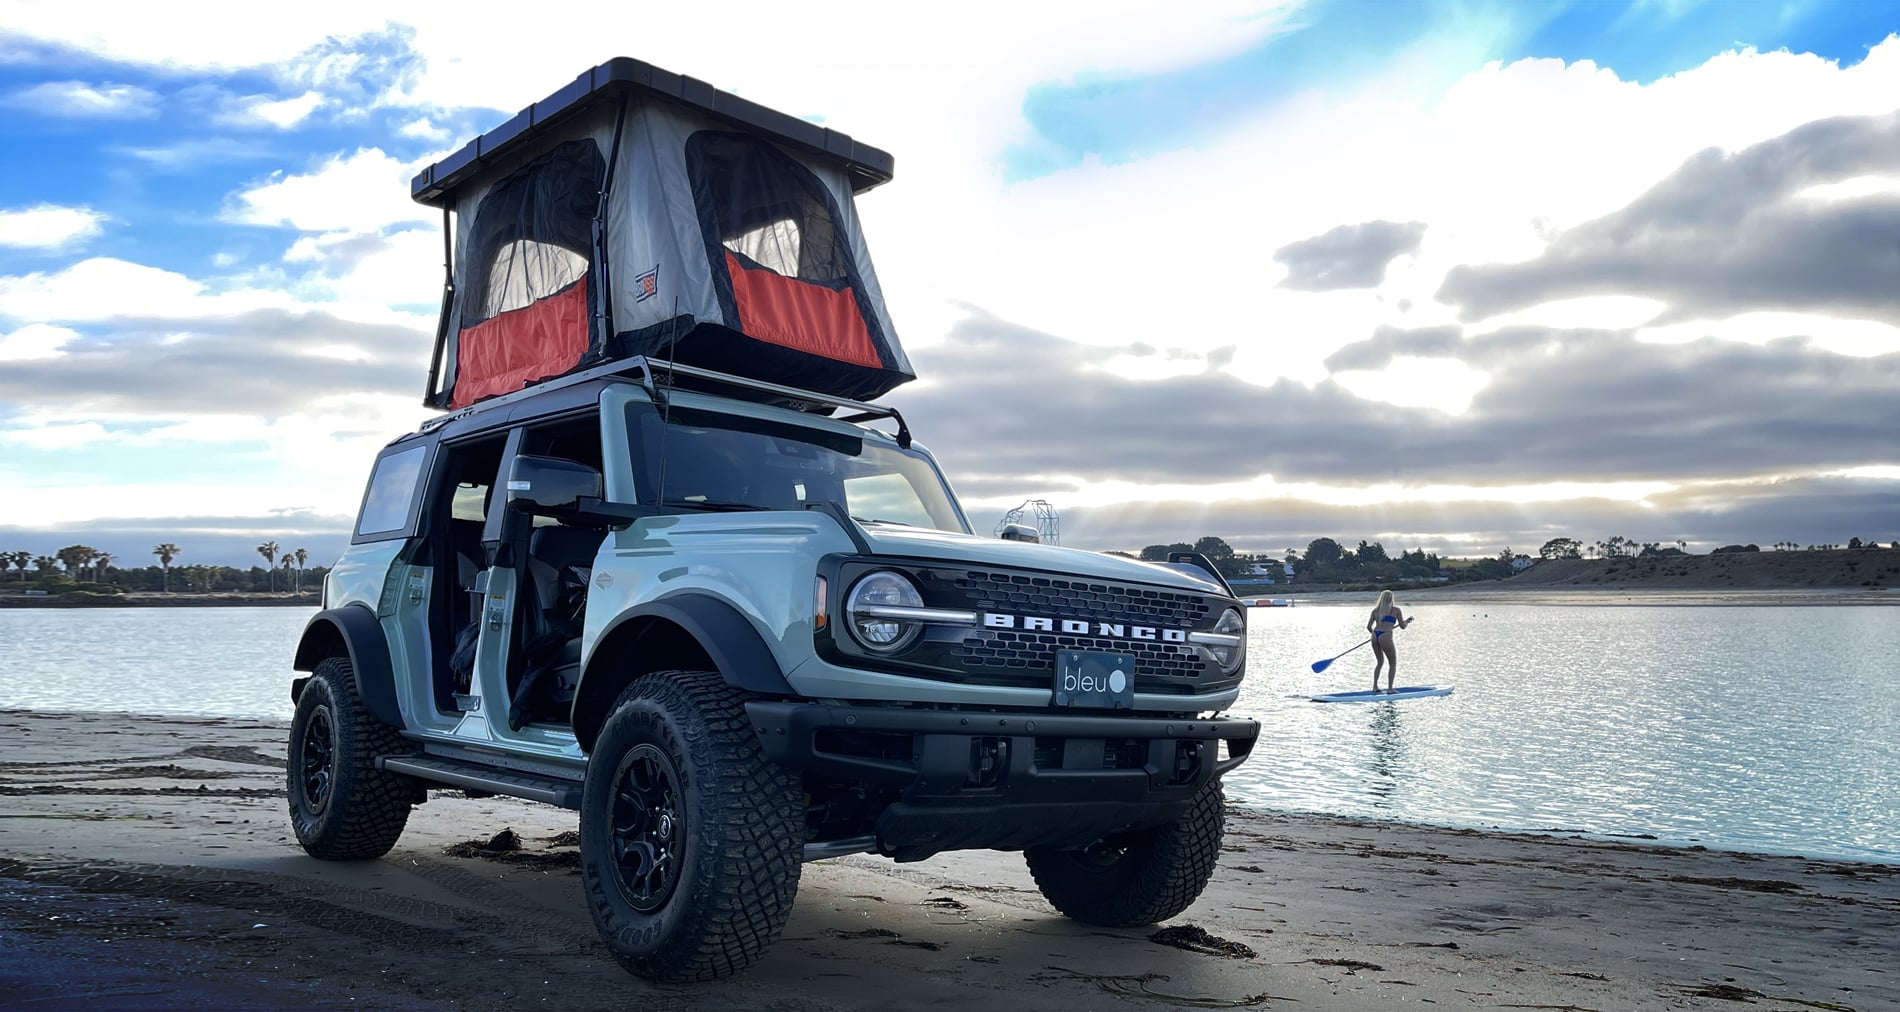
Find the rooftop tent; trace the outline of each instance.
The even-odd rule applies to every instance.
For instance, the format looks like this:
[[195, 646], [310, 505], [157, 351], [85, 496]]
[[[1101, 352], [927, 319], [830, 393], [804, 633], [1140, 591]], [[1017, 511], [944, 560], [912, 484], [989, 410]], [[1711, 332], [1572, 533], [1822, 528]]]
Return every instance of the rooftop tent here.
[[414, 199], [453, 214], [452, 265], [425, 402], [451, 409], [609, 360], [647, 354], [858, 400], [875, 397], [914, 377], [889, 320], [853, 204], [854, 194], [890, 179], [891, 156], [839, 134], [633, 60], [616, 59], [593, 70], [415, 177]]

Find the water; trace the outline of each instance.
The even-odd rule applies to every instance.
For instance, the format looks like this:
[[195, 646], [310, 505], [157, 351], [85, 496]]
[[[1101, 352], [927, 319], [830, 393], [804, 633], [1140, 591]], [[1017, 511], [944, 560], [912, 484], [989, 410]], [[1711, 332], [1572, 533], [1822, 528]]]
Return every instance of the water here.
[[[1454, 695], [1399, 703], [1315, 704], [1305, 694], [1369, 687], [1372, 656], [1362, 647], [1315, 676], [1310, 665], [1360, 641], [1367, 602], [1255, 610], [1251, 614], [1249, 679], [1235, 713], [1262, 721], [1262, 744], [1227, 781], [1230, 799], [1254, 807], [1453, 826], [1654, 837], [1662, 843], [1900, 862], [1900, 682], [1894, 681], [1896, 610], [1883, 607], [1615, 607], [1405, 603], [1418, 622], [1399, 635], [1401, 684], [1454, 683]], [[0, 707], [288, 719], [289, 655], [311, 610], [276, 608], [0, 610]]]
[[1395, 703], [1317, 704], [1304, 695], [1371, 687], [1371, 647], [1361, 648], [1314, 675], [1311, 665], [1361, 641], [1370, 595], [1363, 604], [1253, 610], [1250, 615], [1249, 677], [1235, 713], [1261, 720], [1264, 732], [1253, 757], [1227, 779], [1229, 798], [1257, 807], [1456, 826], [1654, 837], [1665, 844], [1900, 861], [1900, 687], [1893, 678], [1897, 610], [1874, 606], [1744, 607], [1401, 604], [1417, 621], [1398, 635], [1399, 684], [1454, 683], [1453, 695]]
[[0, 708], [290, 719], [293, 708], [290, 692], [292, 655], [302, 631], [317, 609], [302, 607], [0, 609]]

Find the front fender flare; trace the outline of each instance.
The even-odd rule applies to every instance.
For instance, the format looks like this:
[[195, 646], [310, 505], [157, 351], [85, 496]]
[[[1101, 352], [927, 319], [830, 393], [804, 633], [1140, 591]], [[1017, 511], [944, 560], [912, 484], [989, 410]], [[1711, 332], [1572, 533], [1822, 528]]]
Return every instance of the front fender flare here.
[[[574, 699], [573, 726], [583, 748], [591, 748], [593, 736], [607, 716], [606, 710], [629, 681], [648, 672], [685, 667], [675, 647], [696, 647], [730, 687], [779, 697], [796, 696], [767, 642], [751, 622], [732, 605], [711, 595], [687, 592], [641, 604], [622, 613], [602, 633], [586, 663]], [[634, 660], [626, 670], [601, 670], [614, 662], [610, 658], [629, 656]], [[668, 642], [646, 653], [640, 650], [639, 643], [652, 635]], [[693, 641], [683, 645], [681, 636]]]
[[[399, 730], [404, 726], [395, 690], [393, 668], [386, 639], [377, 616], [366, 605], [351, 604], [321, 611], [308, 622], [299, 642], [293, 663], [294, 670], [312, 671], [327, 657], [345, 655], [352, 665], [357, 690], [370, 714], [382, 723]], [[305, 679], [293, 682], [293, 702]]]

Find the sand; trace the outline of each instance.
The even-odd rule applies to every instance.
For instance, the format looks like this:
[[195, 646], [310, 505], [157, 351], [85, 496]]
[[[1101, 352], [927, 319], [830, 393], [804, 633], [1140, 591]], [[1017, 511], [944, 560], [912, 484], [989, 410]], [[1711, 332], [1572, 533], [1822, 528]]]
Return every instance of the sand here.
[[[1226, 850], [1208, 891], [1157, 940], [1155, 929], [1105, 930], [1061, 919], [1039, 898], [1017, 854], [951, 854], [912, 866], [863, 855], [808, 864], [788, 930], [761, 963], [731, 981], [658, 989], [625, 974], [604, 953], [579, 897], [573, 813], [523, 802], [440, 793], [417, 811], [396, 850], [378, 861], [337, 865], [306, 858], [291, 838], [283, 808], [283, 725], [267, 721], [6, 711], [0, 723], [0, 1006], [489, 1008], [1012, 1009], [1213, 1007], [1646, 1009], [1651, 1008], [1877, 1009], [1900, 1007], [1900, 867], [1647, 846], [1634, 842], [1478, 832], [1240, 811], [1230, 812]], [[519, 838], [518, 852], [483, 848], [504, 829]]]

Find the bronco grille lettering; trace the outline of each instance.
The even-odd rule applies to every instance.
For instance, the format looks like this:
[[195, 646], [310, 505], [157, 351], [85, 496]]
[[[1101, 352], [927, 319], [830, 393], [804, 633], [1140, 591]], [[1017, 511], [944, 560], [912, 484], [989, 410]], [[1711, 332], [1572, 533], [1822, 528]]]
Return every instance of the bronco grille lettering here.
[[1072, 619], [1056, 619], [1040, 616], [1019, 616], [1006, 613], [983, 612], [980, 625], [992, 629], [1020, 629], [1026, 631], [1059, 631], [1064, 634], [1083, 635], [1173, 643], [1187, 643], [1187, 634], [1185, 630], [1111, 622], [1094, 622]]

